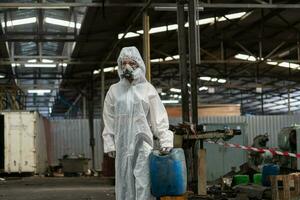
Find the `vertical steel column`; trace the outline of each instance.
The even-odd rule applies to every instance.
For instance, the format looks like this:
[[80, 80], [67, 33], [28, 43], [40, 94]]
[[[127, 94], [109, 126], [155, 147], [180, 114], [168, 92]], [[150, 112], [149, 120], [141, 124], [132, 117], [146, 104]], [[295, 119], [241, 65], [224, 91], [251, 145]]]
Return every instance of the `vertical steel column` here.
[[95, 145], [94, 130], [94, 103], [93, 98], [94, 100], [94, 91], [93, 74], [93, 70], [91, 73], [90, 94], [89, 111], [89, 124], [90, 140], [90, 144], [92, 156], [92, 168], [94, 171], [95, 167], [95, 153], [94, 149]]
[[240, 103], [241, 107], [240, 105], [240, 110], [243, 116], [244, 112], [243, 114], [243, 95], [242, 91], [240, 91], [240, 95], [241, 95], [240, 99]]
[[299, 32], [297, 35], [297, 58], [299, 62], [300, 58], [300, 45], [299, 47], [300, 43], [299, 38]]
[[86, 100], [86, 96], [83, 95], [82, 98], [82, 106], [83, 116], [81, 117], [86, 118], [87, 116], [87, 110], [86, 109], [87, 105]]
[[105, 94], [105, 74], [103, 69], [104, 69], [103, 65], [102, 64], [101, 71], [101, 75], [100, 73], [101, 77], [101, 124], [100, 128], [101, 136], [104, 128], [103, 114], [102, 116], [104, 106]]
[[[189, 17], [189, 52], [190, 68], [191, 86], [192, 100], [191, 98], [192, 108], [192, 123], [196, 126], [198, 123], [198, 102], [197, 97], [198, 93], [197, 84], [197, 80], [198, 76], [197, 71], [197, 66], [200, 62], [200, 33], [196, 28], [196, 22], [198, 14], [195, 9], [196, 5], [196, 0], [189, 0], [189, 11], [188, 9]], [[206, 186], [206, 158], [206, 152], [203, 148], [203, 140], [200, 140], [200, 148], [197, 153], [198, 164], [197, 175], [198, 180], [197, 181], [197, 191], [199, 195], [207, 195]]]
[[185, 21], [184, 0], [177, 0], [177, 13], [178, 33], [178, 50], [180, 57], [179, 63], [180, 69], [181, 86], [182, 104], [182, 121], [185, 122], [189, 122], [189, 97], [187, 83], [187, 74], [188, 70], [187, 66], [186, 47], [186, 43], [185, 26], [184, 28], [185, 22]]
[[150, 38], [149, 31], [150, 27], [149, 22], [149, 16], [147, 10], [145, 10], [143, 14], [143, 54], [144, 60], [146, 67], [146, 77], [149, 82], [151, 82], [151, 70], [150, 53]]
[[[44, 29], [43, 27], [44, 19], [44, 11], [41, 9], [39, 9], [38, 12], [38, 37], [41, 41], [42, 39], [42, 33]], [[42, 52], [42, 42], [38, 42], [37, 45], [38, 53], [40, 61], [41, 61], [43, 53]], [[39, 0], [40, 3], [44, 3], [44, 0]]]
[[[288, 86], [288, 113], [290, 116], [291, 112], [291, 105], [290, 102], [291, 104], [290, 99], [290, 90], [291, 88], [289, 83]], [[291, 77], [291, 67], [289, 67], [289, 77]]]
[[197, 86], [197, 76], [196, 55], [196, 21], [195, 4], [195, 0], [189, 0], [189, 7], [188, 11], [189, 17], [189, 54], [191, 82], [191, 93], [192, 99], [191, 97], [192, 111], [192, 123], [195, 125], [199, 124], [198, 123], [198, 114], [197, 95], [197, 91], [198, 93]]
[[261, 110], [263, 116], [264, 114], [264, 99], [263, 92], [262, 90], [261, 97]]

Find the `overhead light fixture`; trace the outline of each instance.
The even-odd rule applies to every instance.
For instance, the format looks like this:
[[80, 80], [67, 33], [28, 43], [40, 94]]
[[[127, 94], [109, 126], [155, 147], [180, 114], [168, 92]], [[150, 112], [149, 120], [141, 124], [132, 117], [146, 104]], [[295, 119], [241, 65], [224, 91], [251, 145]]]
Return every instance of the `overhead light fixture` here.
[[191, 87], [191, 84], [189, 83], [186, 84], [188, 85], [186, 86]]
[[199, 77], [200, 80], [209, 81], [211, 80], [211, 77]]
[[238, 54], [234, 56], [236, 59], [245, 60], [252, 61], [256, 61], [257, 60], [254, 56], [250, 56], [245, 54]]
[[180, 93], [181, 91], [181, 89], [173, 88], [170, 89], [171, 92]]
[[227, 82], [226, 79], [218, 79], [218, 83], [226, 83]]
[[30, 63], [36, 63], [37, 61], [37, 59], [31, 59], [26, 62]]
[[160, 96], [165, 96], [167, 94], [163, 92], [159, 93], [162, 95]]
[[257, 59], [253, 56], [249, 56], [248, 60], [251, 61], [256, 61]]
[[199, 91], [203, 91], [208, 90], [208, 87], [204, 86], [203, 86], [199, 88]]
[[173, 56], [169, 56], [163, 59], [163, 58], [150, 59], [152, 60], [150, 61], [154, 63], [158, 62], [169, 61], [173, 60], [177, 60], [181, 57], [179, 55], [175, 55]]
[[121, 39], [122, 37], [127, 38], [137, 37], [141, 35], [133, 32], [128, 32], [125, 36], [124, 35], [124, 33], [122, 33], [118, 34], [118, 39]]
[[235, 58], [243, 60], [247, 60], [249, 57], [249, 55], [243, 54], [238, 54], [234, 56]]
[[170, 56], [168, 57], [167, 57], [163, 60], [168, 61], [172, 60], [174, 59]]
[[167, 104], [174, 104], [179, 103], [179, 100], [178, 100], [172, 99], [174, 100], [162, 100], [162, 103]]
[[[45, 21], [46, 23], [55, 25], [67, 27], [71, 28], [75, 28], [75, 23], [73, 22], [64, 20], [58, 19], [47, 17], [46, 16]], [[79, 29], [81, 28], [81, 24], [80, 23], [76, 23], [76, 28]]]
[[151, 62], [155, 63], [156, 62], [163, 62], [165, 60], [162, 58], [159, 58], [155, 59], [151, 59]]
[[[237, 19], [241, 18], [247, 14], [246, 12], [239, 12], [241, 13], [237, 13], [229, 14], [225, 15], [225, 17], [219, 17], [215, 18], [213, 17], [201, 19], [196, 21], [196, 25], [200, 25], [211, 24], [215, 23], [215, 21], [220, 22], [226, 21], [228, 19], [230, 20]], [[185, 27], [188, 27], [189, 25], [188, 21], [185, 25]]]
[[229, 20], [241, 18], [248, 13], [244, 12], [239, 12], [241, 13], [237, 13], [229, 14], [225, 15], [225, 17], [221, 17], [217, 19], [219, 22], [224, 21], [226, 21], [228, 18]]
[[298, 69], [299, 68], [299, 64], [284, 62], [282, 62], [277, 65], [279, 66], [293, 69]]
[[[116, 67], [108, 67], [103, 69], [105, 70], [102, 70], [106, 73], [107, 72], [112, 72], [118, 69], [118, 66], [114, 66]], [[99, 74], [101, 71], [101, 69], [97, 70], [95, 70], [94, 69], [93, 74]]]
[[[282, 63], [275, 62], [269, 59], [268, 58], [266, 64], [271, 65], [278, 66], [286, 68], [296, 69], [300, 70], [300, 65], [295, 63], [285, 62], [280, 62]], [[255, 58], [254, 56], [250, 56], [245, 54], [236, 54], [234, 57], [237, 59], [252, 61], [260, 60], [264, 60], [264, 58]]]
[[215, 93], [215, 88], [213, 87], [208, 87], [208, 93], [212, 94]]
[[55, 68], [56, 66], [56, 64], [52, 64], [40, 63], [27, 63], [23, 66], [27, 67], [38, 68]]
[[218, 78], [212, 78], [211, 81], [213, 82], [217, 82], [218, 80]]
[[104, 68], [103, 71], [106, 72], [111, 72], [115, 70], [115, 67], [107, 67], [109, 68]]
[[19, 67], [21, 65], [18, 63], [11, 63], [11, 66], [14, 67]]
[[173, 25], [168, 25], [167, 28], [168, 31], [175, 30], [179, 29], [178, 28], [178, 24], [171, 24]]
[[267, 63], [267, 64], [272, 65], [278, 65], [278, 62], [274, 62], [270, 61], [268, 62]]
[[256, 93], [262, 93], [263, 91], [263, 90], [262, 86], [257, 86], [256, 89]]
[[162, 32], [166, 32], [167, 30], [167, 26], [161, 26], [159, 27], [152, 28], [149, 30], [149, 34], [158, 33]]
[[62, 67], [60, 66], [66, 67], [69, 65], [66, 63], [59, 63], [58, 66], [59, 66]]
[[31, 89], [27, 91], [29, 92], [28, 93], [32, 94], [43, 95], [47, 93], [50, 93], [52, 91], [49, 89]]
[[[36, 23], [37, 22], [37, 18], [36, 17], [32, 17], [30, 18], [19, 19], [17, 20], [7, 21], [6, 25], [8, 26], [6, 27], [9, 27], [21, 25]], [[1, 23], [2, 27], [5, 27], [5, 22], [3, 22]]]
[[95, 70], [94, 69], [93, 74], [99, 74], [100, 72], [100, 70]]
[[4, 74], [0, 74], [0, 79], [6, 78], [5, 77], [5, 75]]
[[179, 59], [181, 57], [179, 55], [178, 55], [171, 56], [175, 59]]
[[47, 59], [42, 59], [42, 62], [45, 63], [53, 63], [55, 61]]
[[[213, 17], [197, 20], [196, 24], [199, 25], [211, 24], [215, 22], [216, 21], [220, 22], [225, 21], [228, 19], [231, 20], [241, 18], [245, 18], [247, 13], [245, 12], [238, 12], [240, 13], [236, 13], [225, 15], [225, 17], [217, 17], [216, 19]], [[178, 24], [170, 24], [172, 25], [160, 26], [158, 27], [154, 27], [149, 30], [149, 34], [159, 33], [178, 29]], [[125, 36], [124, 38], [128, 38], [137, 37], [143, 34], [144, 34], [143, 30], [139, 30], [135, 32], [128, 32]], [[121, 39], [124, 35], [124, 33], [120, 33], [119, 35], [118, 33], [118, 39]], [[184, 27], [188, 27], [190, 23], [186, 22]]]

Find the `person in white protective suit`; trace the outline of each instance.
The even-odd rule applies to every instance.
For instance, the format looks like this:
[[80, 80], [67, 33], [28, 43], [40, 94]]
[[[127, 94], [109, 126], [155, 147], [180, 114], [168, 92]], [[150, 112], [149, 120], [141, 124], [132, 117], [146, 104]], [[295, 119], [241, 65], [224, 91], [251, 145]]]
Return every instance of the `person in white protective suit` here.
[[145, 65], [139, 52], [136, 47], [124, 47], [121, 51], [118, 60], [118, 73], [121, 80], [117, 83], [112, 85], [106, 95], [104, 105], [103, 113], [104, 129], [102, 134], [104, 145], [104, 152], [109, 154], [111, 157], [115, 156], [116, 160], [116, 200], [148, 200], [153, 199], [150, 191], [149, 156], [153, 148], [153, 135], [159, 139], [161, 153], [166, 153], [170, 152], [173, 146], [173, 134], [169, 129], [169, 125], [167, 113], [156, 90], [145, 78]]

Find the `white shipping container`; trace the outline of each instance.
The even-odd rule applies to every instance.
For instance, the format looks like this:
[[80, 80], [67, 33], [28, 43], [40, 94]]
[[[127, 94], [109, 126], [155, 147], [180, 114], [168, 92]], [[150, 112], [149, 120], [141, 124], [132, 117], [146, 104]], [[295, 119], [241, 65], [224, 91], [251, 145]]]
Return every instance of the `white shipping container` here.
[[46, 119], [44, 118], [36, 112], [4, 112], [0, 113], [4, 116], [4, 172], [11, 173], [20, 173], [29, 172], [38, 174], [39, 173], [44, 173], [48, 167], [47, 150], [46, 133], [44, 123]]

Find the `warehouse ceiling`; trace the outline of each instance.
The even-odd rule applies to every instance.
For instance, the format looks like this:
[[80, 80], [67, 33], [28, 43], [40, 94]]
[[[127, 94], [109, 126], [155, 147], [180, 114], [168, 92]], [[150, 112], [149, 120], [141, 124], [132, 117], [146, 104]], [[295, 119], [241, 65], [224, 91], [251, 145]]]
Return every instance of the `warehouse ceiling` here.
[[[180, 89], [180, 79], [177, 26], [176, 1], [166, 1], [153, 0], [149, 5], [143, 0], [120, 1], [115, 0], [95, 1], [53, 1], [20, 1], [0, 2], [2, 30], [0, 43], [1, 69], [0, 76], [4, 75], [0, 83], [5, 87], [17, 88], [22, 92], [18, 95], [25, 95], [24, 108], [31, 110], [38, 110], [45, 115], [69, 117], [86, 115], [87, 110], [82, 104], [90, 105], [94, 104], [95, 115], [100, 116], [101, 94], [101, 76], [98, 69], [104, 68], [105, 81], [104, 85], [106, 89], [119, 79], [115, 69], [118, 53], [123, 46], [137, 46], [142, 53], [143, 47], [143, 24], [141, 11], [146, 5], [150, 20], [151, 76], [151, 82], [159, 91], [163, 100], [172, 100], [172, 105], [180, 104], [181, 96], [176, 89]], [[241, 104], [243, 114], [274, 114], [300, 111], [300, 65], [300, 22], [299, 1], [284, 1], [242, 0], [220, 1], [200, 1], [198, 25], [200, 29], [201, 64], [198, 65], [198, 100], [200, 104], [217, 103]], [[124, 38], [120, 38], [125, 31], [129, 32]], [[188, 37], [188, 28], [185, 33]], [[290, 108], [286, 105], [290, 102]]]

